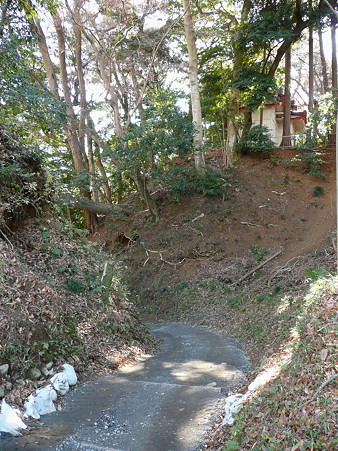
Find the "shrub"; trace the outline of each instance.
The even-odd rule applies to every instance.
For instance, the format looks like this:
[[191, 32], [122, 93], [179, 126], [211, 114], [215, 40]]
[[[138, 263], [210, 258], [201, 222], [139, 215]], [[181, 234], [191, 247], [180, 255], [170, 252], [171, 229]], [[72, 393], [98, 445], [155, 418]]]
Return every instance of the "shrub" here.
[[299, 148], [306, 151], [297, 155], [293, 158], [292, 162], [304, 164], [305, 173], [306, 172], [313, 176], [321, 178], [325, 178], [326, 174], [321, 170], [321, 166], [326, 163], [323, 158], [326, 154], [317, 150], [312, 149], [308, 147]]
[[204, 176], [198, 175], [194, 169], [184, 167], [175, 165], [171, 167], [164, 173], [160, 175], [160, 179], [164, 184], [166, 189], [176, 202], [182, 194], [188, 194], [193, 192], [197, 192], [207, 196], [218, 196], [224, 194], [224, 180], [218, 172], [208, 168]]
[[313, 191], [312, 195], [315, 197], [319, 197], [324, 195], [324, 188], [320, 186], [316, 186], [313, 190]]
[[239, 142], [236, 146], [238, 150], [245, 152], [258, 152], [267, 153], [271, 151], [275, 146], [275, 145], [271, 138], [268, 127], [259, 125], [257, 125], [250, 128], [247, 133], [244, 139]]

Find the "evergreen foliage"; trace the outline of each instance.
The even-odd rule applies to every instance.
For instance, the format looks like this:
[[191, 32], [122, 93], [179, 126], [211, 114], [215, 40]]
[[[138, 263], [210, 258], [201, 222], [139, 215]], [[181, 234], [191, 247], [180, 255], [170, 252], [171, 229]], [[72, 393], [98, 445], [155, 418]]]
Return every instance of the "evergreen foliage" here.
[[36, 215], [40, 207], [45, 205], [51, 194], [51, 188], [48, 183], [46, 174], [42, 165], [42, 160], [37, 151], [33, 149], [31, 150], [19, 144], [12, 134], [8, 133], [3, 127], [0, 127], [0, 206], [4, 210], [0, 214], [0, 227], [9, 224], [14, 223], [30, 215]]
[[275, 146], [275, 145], [271, 138], [268, 127], [259, 125], [257, 125], [250, 128], [247, 133], [244, 139], [239, 142], [237, 146], [237, 149], [244, 152], [256, 152], [267, 153], [271, 151]]
[[116, 164], [118, 171], [130, 173], [130, 175], [138, 173], [152, 177], [156, 177], [157, 171], [169, 165], [172, 159], [176, 157], [180, 157], [192, 151], [192, 143], [194, 131], [190, 120], [187, 113], [183, 112], [177, 105], [178, 95], [173, 92], [161, 90], [154, 90], [147, 98], [148, 105], [144, 112], [144, 119], [132, 125], [127, 133], [121, 138], [115, 140], [112, 144], [111, 151], [106, 153]]
[[173, 165], [166, 171], [160, 175], [160, 179], [164, 186], [171, 196], [172, 200], [177, 201], [179, 200], [181, 195], [197, 192], [207, 196], [219, 196], [224, 194], [224, 189], [225, 187], [224, 180], [219, 173], [208, 168], [205, 175], [203, 176], [198, 175], [195, 170], [191, 169], [192, 168], [177, 165]]

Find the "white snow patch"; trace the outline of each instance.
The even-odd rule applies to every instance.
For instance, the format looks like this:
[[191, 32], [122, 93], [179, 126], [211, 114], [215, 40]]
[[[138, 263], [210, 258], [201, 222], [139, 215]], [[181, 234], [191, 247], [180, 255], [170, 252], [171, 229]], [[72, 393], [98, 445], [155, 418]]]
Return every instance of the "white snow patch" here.
[[238, 393], [240, 394], [235, 394], [230, 396], [226, 398], [226, 401], [224, 409], [225, 415], [222, 422], [222, 426], [226, 425], [230, 426], [234, 424], [234, 420], [233, 415], [237, 413], [239, 411], [248, 395], [246, 393], [245, 395]]
[[46, 387], [39, 389], [34, 393], [29, 396], [27, 401], [24, 404], [25, 411], [25, 415], [30, 416], [36, 419], [39, 419], [41, 415], [57, 411], [53, 402], [57, 399], [57, 393], [51, 385], [47, 385]]
[[228, 396], [225, 401], [225, 405], [224, 410], [225, 415], [222, 422], [222, 426], [226, 425], [230, 426], [234, 424], [234, 415], [239, 411], [246, 400], [256, 391], [263, 386], [278, 374], [279, 368], [277, 367], [272, 367], [258, 374], [252, 383], [248, 387], [248, 391], [244, 395], [240, 393]]
[[50, 379], [50, 381], [53, 386], [53, 388], [63, 396], [69, 391], [69, 384], [67, 376], [64, 372], [60, 372], [56, 374]]
[[[26, 417], [30, 416], [38, 420], [42, 415], [54, 412], [56, 409], [53, 401], [56, 401], [57, 397], [57, 392], [63, 396], [69, 391], [69, 386], [77, 384], [77, 375], [72, 365], [65, 363], [63, 366], [63, 371], [53, 376], [50, 380], [50, 384], [49, 384], [43, 388], [37, 390], [29, 396], [24, 404], [25, 416]], [[3, 398], [0, 413], [0, 432], [6, 432], [16, 436], [20, 435], [20, 429], [26, 429], [27, 427], [18, 415], [20, 411], [9, 406]], [[53, 365], [49, 364], [50, 368]]]
[[63, 369], [64, 367], [63, 373], [65, 373], [67, 377], [68, 381], [68, 384], [71, 386], [76, 384], [77, 382], [77, 376], [73, 366], [69, 364], [65, 363], [64, 365], [63, 363]]
[[26, 429], [27, 427], [23, 422], [19, 416], [19, 410], [11, 408], [3, 398], [1, 406], [0, 421], [0, 431], [9, 433], [15, 436], [21, 435], [20, 430], [22, 429]]
[[258, 374], [252, 383], [248, 386], [248, 390], [250, 391], [254, 391], [258, 389], [260, 387], [264, 385], [271, 380], [273, 376], [277, 375], [278, 371], [278, 368], [274, 367], [272, 367]]

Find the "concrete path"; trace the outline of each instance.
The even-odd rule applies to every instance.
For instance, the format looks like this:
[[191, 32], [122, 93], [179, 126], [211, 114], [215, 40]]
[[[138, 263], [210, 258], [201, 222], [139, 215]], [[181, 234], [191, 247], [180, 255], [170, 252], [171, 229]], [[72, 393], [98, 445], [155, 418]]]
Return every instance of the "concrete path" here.
[[145, 357], [136, 364], [127, 366], [117, 373], [79, 387], [67, 396], [62, 411], [47, 415], [42, 418], [43, 425], [34, 430], [29, 435], [20, 438], [0, 441], [0, 450], [53, 451], [94, 451], [98, 450], [123, 451], [191, 451], [201, 449], [208, 427], [212, 425], [218, 414], [218, 405], [224, 394], [242, 385], [249, 367], [249, 363], [236, 340], [226, 338], [204, 327], [191, 326], [179, 323], [164, 323], [149, 326], [154, 334], [163, 341], [161, 351], [154, 356]]

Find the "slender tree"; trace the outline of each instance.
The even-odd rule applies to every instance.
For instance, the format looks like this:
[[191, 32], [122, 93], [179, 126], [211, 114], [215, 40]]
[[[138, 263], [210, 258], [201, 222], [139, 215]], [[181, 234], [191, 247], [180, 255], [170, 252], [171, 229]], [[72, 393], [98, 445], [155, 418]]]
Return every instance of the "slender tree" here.
[[285, 56], [285, 66], [284, 97], [283, 120], [283, 135], [282, 140], [280, 145], [287, 147], [291, 146], [292, 142], [291, 137], [291, 98], [290, 92], [291, 72], [291, 49], [287, 49]]
[[[337, 50], [336, 35], [337, 17], [333, 12], [330, 19], [331, 21], [331, 51], [332, 49], [331, 58], [331, 68], [332, 88], [334, 97], [338, 97], [337, 87], [338, 89], [337, 80]], [[336, 124], [334, 124], [329, 135], [329, 144], [335, 145], [336, 141], [336, 136], [337, 128]]]
[[189, 67], [189, 77], [191, 96], [192, 116], [194, 125], [196, 130], [194, 138], [194, 159], [197, 172], [202, 176], [205, 172], [205, 165], [203, 148], [203, 137], [202, 116], [200, 94], [198, 76], [198, 61], [194, 30], [193, 22], [190, 5], [190, 0], [183, 0], [184, 18], [184, 30], [188, 53]]
[[[309, 27], [309, 40], [308, 44], [309, 44], [308, 48], [309, 56], [309, 93], [308, 108], [311, 113], [313, 109], [314, 95], [314, 47], [313, 32], [313, 28], [312, 23]], [[312, 0], [310, 0], [309, 3], [309, 8], [312, 9]]]
[[321, 69], [322, 80], [323, 88], [323, 93], [327, 93], [329, 84], [328, 79], [327, 66], [324, 49], [322, 28], [318, 28], [318, 35], [320, 51]]

